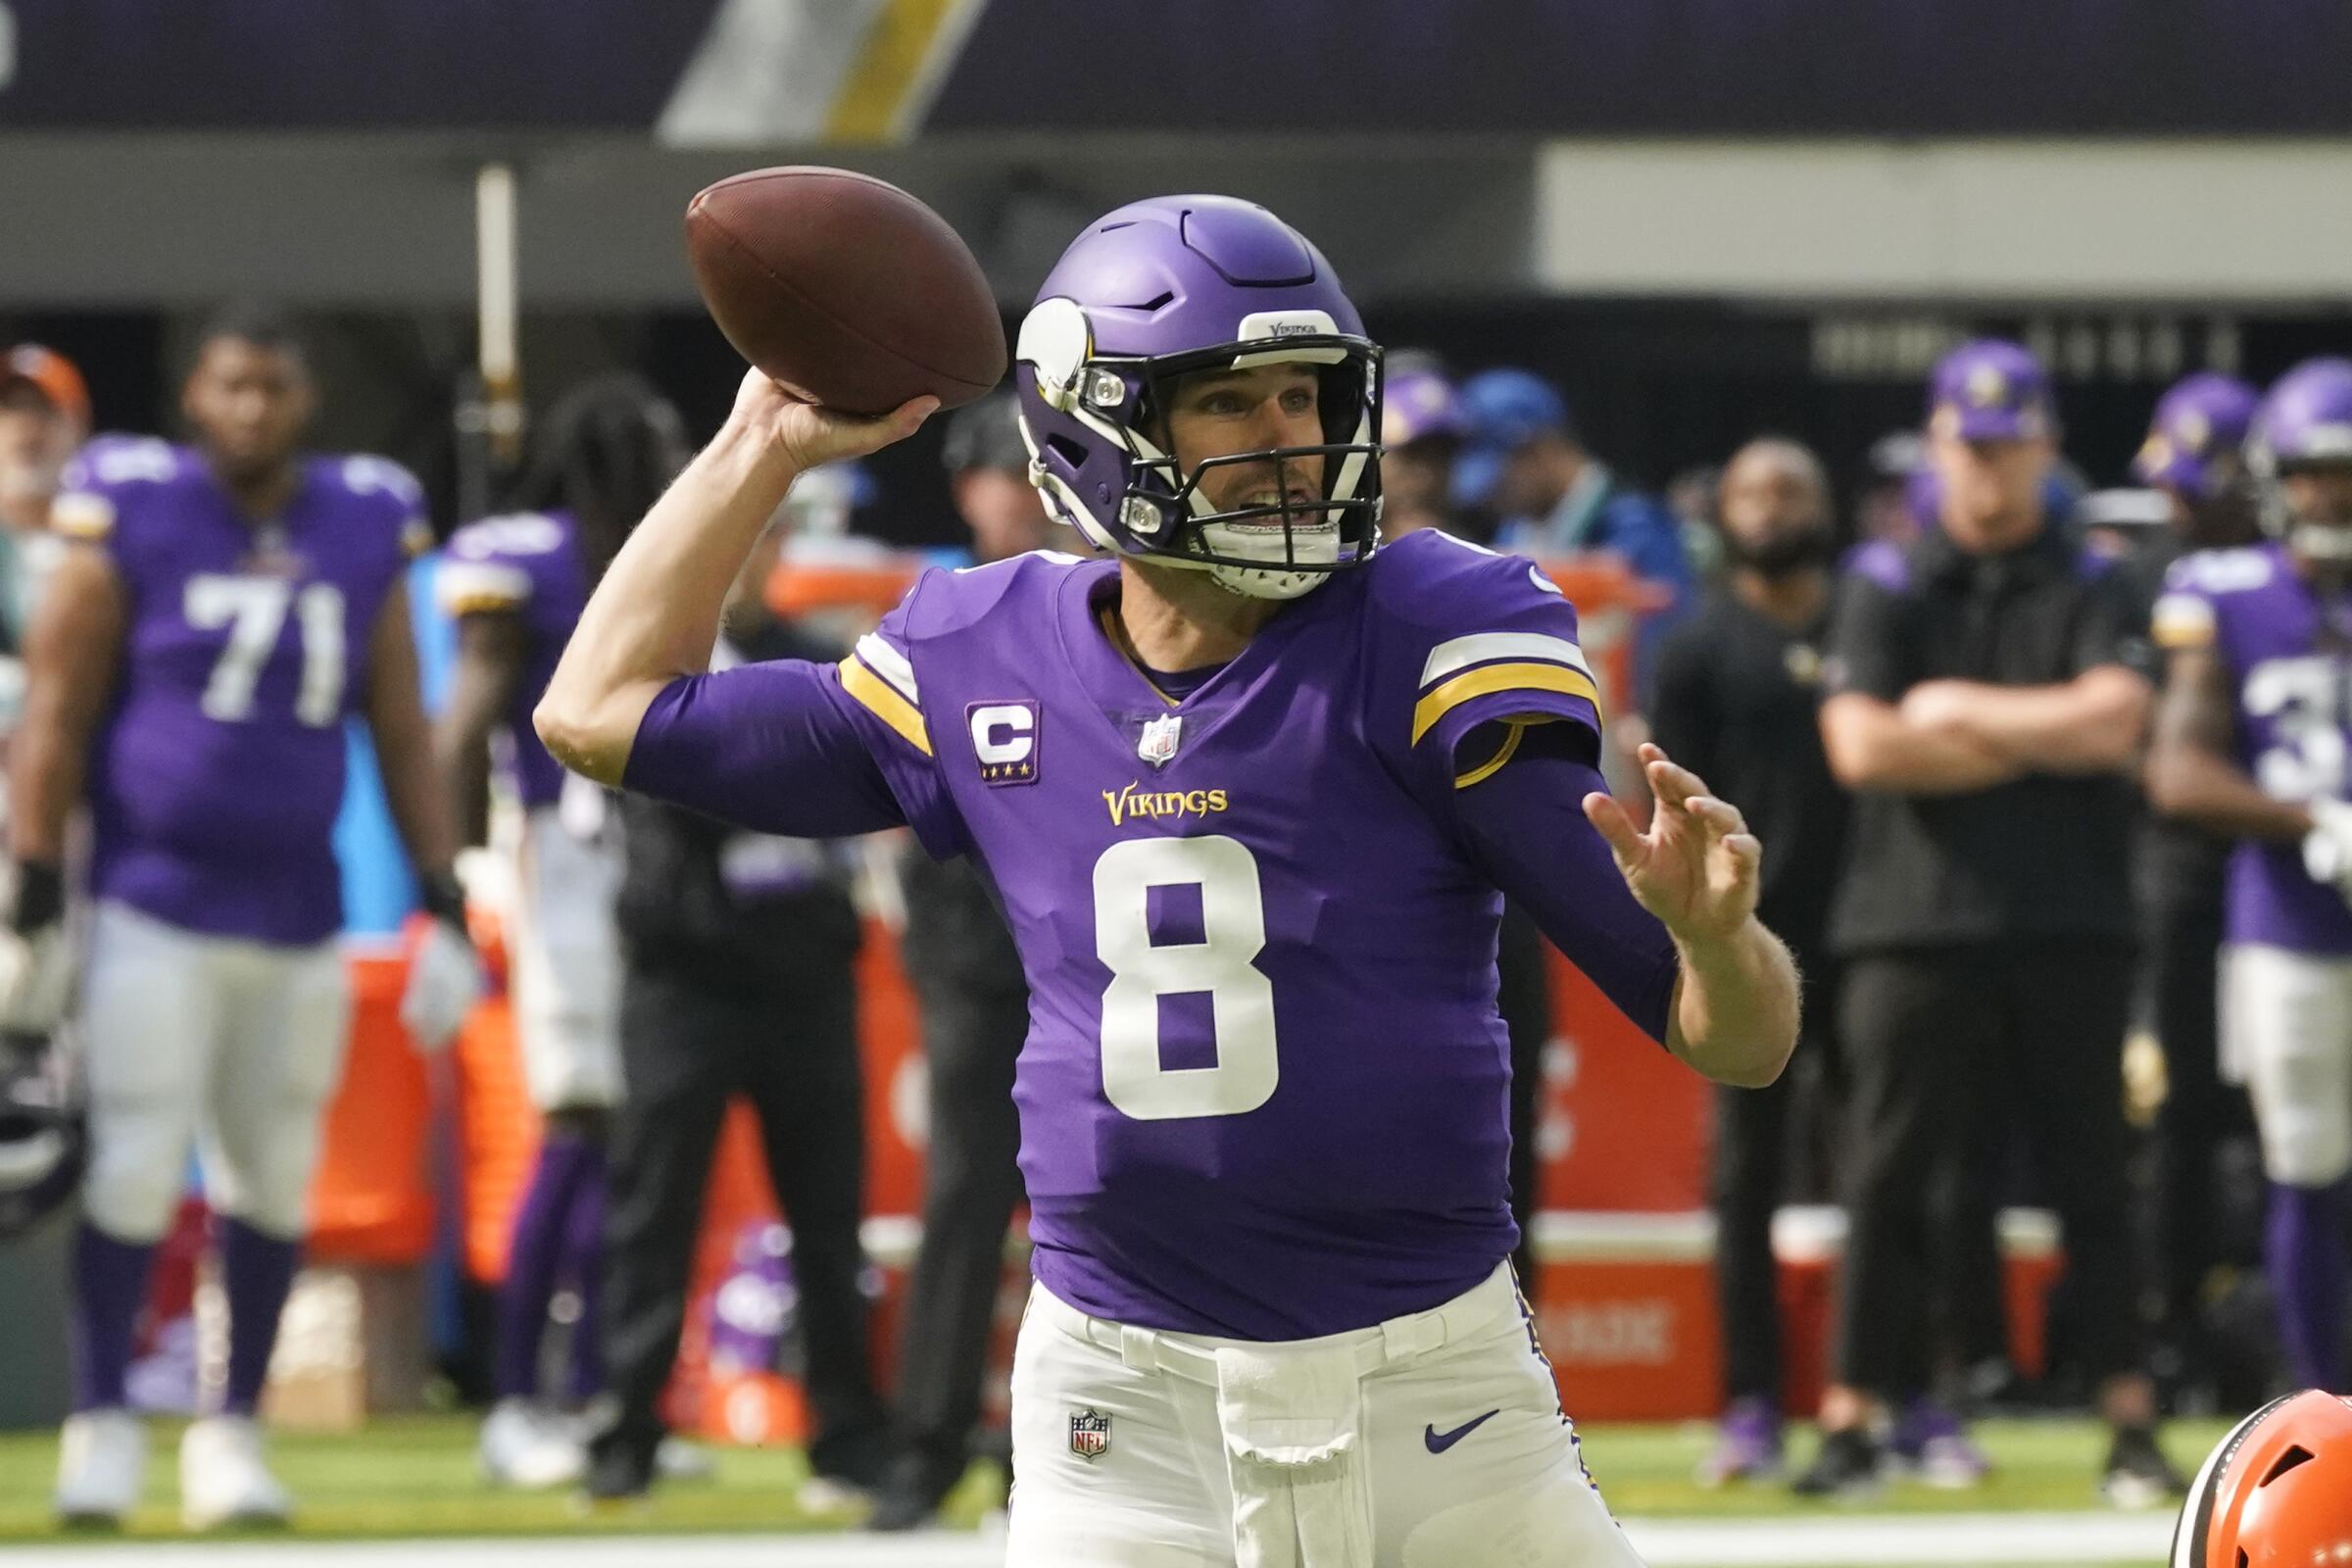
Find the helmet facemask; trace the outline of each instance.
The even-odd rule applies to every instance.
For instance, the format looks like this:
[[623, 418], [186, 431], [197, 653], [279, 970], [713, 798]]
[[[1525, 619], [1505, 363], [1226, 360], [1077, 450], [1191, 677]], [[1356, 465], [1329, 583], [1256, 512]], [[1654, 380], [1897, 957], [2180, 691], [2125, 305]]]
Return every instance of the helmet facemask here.
[[[1031, 476], [1054, 512], [1102, 548], [1209, 573], [1222, 587], [1250, 598], [1296, 599], [1369, 555], [1377, 545], [1381, 350], [1363, 337], [1332, 330], [1321, 313], [1273, 313], [1244, 319], [1242, 338], [1206, 348], [1141, 358], [1094, 357], [1082, 314], [1062, 301], [1047, 301], [1024, 325], [1019, 356], [1047, 409], [1066, 416], [1120, 456], [1118, 483], [1088, 486], [1075, 469], [1086, 460], [1083, 444], [1037, 432], [1025, 412], [1022, 430], [1032, 453]], [[1181, 378], [1200, 371], [1253, 368], [1276, 364], [1307, 366], [1316, 374], [1321, 443], [1223, 454], [1202, 460], [1186, 473], [1169, 448], [1166, 414]], [[1269, 467], [1273, 496], [1221, 509], [1207, 496], [1220, 472], [1244, 466]], [[1319, 459], [1323, 477], [1311, 502], [1288, 497], [1295, 470]]]
[[2257, 468], [2261, 475], [2259, 514], [2265, 531], [2284, 542], [2298, 556], [2317, 566], [2339, 572], [2352, 571], [2352, 516], [2312, 517], [2304, 514], [2289, 501], [2287, 479], [2294, 471], [2352, 466], [2352, 450], [2339, 457], [2279, 461], [2268, 454], [2257, 453]]

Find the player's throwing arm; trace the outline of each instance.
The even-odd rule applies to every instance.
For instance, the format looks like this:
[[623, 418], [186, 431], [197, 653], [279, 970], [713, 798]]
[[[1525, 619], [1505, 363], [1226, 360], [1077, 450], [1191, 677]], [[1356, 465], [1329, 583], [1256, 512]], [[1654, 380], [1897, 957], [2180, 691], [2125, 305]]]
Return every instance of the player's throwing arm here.
[[919, 397], [879, 419], [840, 416], [791, 397], [758, 369], [747, 374], [727, 421], [633, 533], [592, 597], [533, 716], [542, 741], [564, 766], [609, 786], [619, 786], [639, 720], [666, 682], [707, 669], [726, 593], [751, 547], [801, 472], [827, 462], [863, 456], [912, 433], [939, 403]]

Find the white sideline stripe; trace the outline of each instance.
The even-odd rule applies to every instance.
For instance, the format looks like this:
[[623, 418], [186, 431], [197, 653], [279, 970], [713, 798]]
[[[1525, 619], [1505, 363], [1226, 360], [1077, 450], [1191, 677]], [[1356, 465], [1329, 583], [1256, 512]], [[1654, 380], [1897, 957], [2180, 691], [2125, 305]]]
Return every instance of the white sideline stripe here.
[[[165, 1543], [9, 1548], [10, 1568], [73, 1568], [76, 1565], [168, 1561], [190, 1568], [225, 1568], [273, 1558], [290, 1563], [322, 1554], [369, 1568], [548, 1568], [659, 1561], [671, 1568], [1002, 1568], [1003, 1543], [968, 1534], [929, 1532], [881, 1539], [858, 1536], [630, 1536], [440, 1541]], [[2172, 1534], [2169, 1515], [2151, 1514], [1919, 1514], [1866, 1518], [1627, 1521], [1628, 1538], [1651, 1568], [1891, 1568], [1897, 1565], [2153, 1563], [2161, 1560]]]
[[1651, 1568], [1840, 1568], [1845, 1565], [1967, 1564], [1974, 1568], [2002, 1563], [2151, 1563], [2160, 1561], [2172, 1538], [2170, 1513], [2132, 1514], [1919, 1514], [1843, 1519], [1789, 1519], [1627, 1522], [1627, 1535]]
[[1591, 676], [1591, 668], [1577, 644], [1564, 638], [1533, 633], [1486, 633], [1456, 638], [1434, 647], [1426, 662], [1420, 684], [1425, 688], [1444, 677], [1479, 663], [1502, 660], [1529, 660], [1565, 664]]
[[910, 703], [919, 704], [915, 676], [908, 658], [875, 634], [869, 633], [859, 639], [855, 649], [862, 662], [896, 689]]

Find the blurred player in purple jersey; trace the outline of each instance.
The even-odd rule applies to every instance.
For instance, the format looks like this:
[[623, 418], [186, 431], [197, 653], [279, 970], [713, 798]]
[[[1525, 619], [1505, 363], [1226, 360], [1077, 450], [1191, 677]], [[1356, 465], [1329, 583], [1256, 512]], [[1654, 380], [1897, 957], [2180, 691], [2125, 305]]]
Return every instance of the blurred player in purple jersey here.
[[[2226, 868], [2230, 842], [2190, 822], [2150, 813], [2139, 832], [2134, 865], [2141, 923], [2143, 997], [2165, 1065], [2166, 1091], [2157, 1112], [2153, 1177], [2145, 1197], [2158, 1290], [2158, 1371], [2192, 1400], [2212, 1386], [2203, 1326], [2214, 1266], [2222, 1259], [2215, 1154], [2222, 1138], [2241, 1132], [2247, 1120], [2245, 1097], [2219, 1074], [2217, 953], [2226, 940]], [[2231, 376], [2208, 371], [2185, 376], [2160, 397], [2132, 473], [2164, 498], [2170, 526], [2151, 529], [2118, 567], [2151, 617], [2173, 565], [2190, 552], [2251, 545], [2261, 538], [2242, 450], [2260, 395], [2254, 387]]]
[[1112, 559], [1037, 555], [926, 578], [839, 666], [779, 662], [703, 673], [727, 581], [797, 471], [904, 438], [932, 409], [923, 399], [870, 422], [831, 416], [750, 375], [727, 425], [642, 524], [596, 592], [536, 718], [567, 766], [770, 831], [840, 834], [906, 822], [934, 855], [976, 854], [999, 887], [1032, 994], [1015, 1082], [1037, 1282], [1014, 1357], [1012, 1564], [1635, 1564], [1586, 1471], [1507, 1268], [1507, 1049], [1494, 999], [1498, 888], [1522, 900], [1556, 943], [1654, 1038], [1712, 1077], [1757, 1085], [1777, 1077], [1796, 1034], [1796, 979], [1784, 947], [1754, 919], [1759, 847], [1735, 808], [1652, 747], [1642, 758], [1661, 806], [1645, 835], [1600, 788], [1597, 695], [1568, 605], [1534, 565], [1426, 531], [1378, 546], [1380, 354], [1318, 250], [1266, 210], [1223, 197], [1136, 202], [1088, 226], [1046, 281], [1014, 355], [1031, 476], [1053, 511]]
[[535, 1171], [515, 1213], [499, 1305], [494, 1374], [497, 1402], [480, 1435], [482, 1472], [498, 1484], [554, 1487], [579, 1479], [584, 1453], [575, 1425], [540, 1395], [540, 1359], [554, 1295], [568, 1282], [585, 1308], [571, 1328], [570, 1402], [595, 1392], [596, 1299], [606, 1204], [606, 1136], [623, 1088], [617, 1020], [621, 959], [612, 911], [622, 867], [603, 787], [564, 771], [537, 739], [528, 720], [591, 589], [629, 531], [683, 465], [688, 451], [678, 414], [640, 378], [616, 373], [586, 382], [552, 407], [516, 495], [521, 511], [473, 522], [454, 535], [436, 578], [436, 595], [459, 627], [459, 662], [436, 740], [463, 846], [487, 843], [493, 749], [501, 750], [522, 815], [509, 945], [515, 1018], [529, 1095], [546, 1121]]
[[2347, 670], [2352, 667], [2352, 361], [2315, 360], [2295, 368], [2273, 388], [2256, 415], [2249, 446], [2268, 541], [2249, 548], [2194, 554], [2176, 564], [2154, 618], [2155, 635], [2172, 657], [2147, 781], [2159, 809], [2239, 841], [2229, 865], [2221, 1012], [2223, 1053], [2250, 1086], [2271, 1190], [2265, 1255], [2293, 1377], [2300, 1385], [2344, 1391], [2347, 1282], [2345, 1180], [2352, 1171], [2352, 819]]
[[64, 1432], [55, 1506], [73, 1522], [117, 1523], [140, 1498], [146, 1435], [125, 1406], [124, 1376], [151, 1257], [175, 1209], [193, 1148], [214, 1212], [230, 1326], [226, 1382], [216, 1407], [187, 1429], [180, 1448], [181, 1515], [192, 1528], [284, 1519], [290, 1499], [265, 1464], [254, 1415], [300, 1248], [321, 1112], [339, 1078], [349, 1008], [331, 831], [344, 792], [346, 719], [364, 717], [372, 733], [389, 803], [437, 917], [415, 957], [402, 1014], [421, 1046], [445, 1045], [480, 986], [451, 867], [451, 834], [433, 775], [402, 573], [429, 533], [415, 480], [377, 457], [302, 457], [296, 447], [317, 399], [303, 349], [282, 317], [251, 308], [223, 315], [203, 333], [182, 403], [197, 443], [110, 442], [77, 461], [54, 509], [54, 525], [72, 541], [31, 635], [27, 710], [11, 758], [14, 903], [0, 953], [0, 1021], [35, 1033], [54, 1028], [72, 979], [63, 927], [69, 824], [86, 804], [91, 830], [77, 1030], [89, 1097], [91, 1152], [74, 1270], [74, 1412]]

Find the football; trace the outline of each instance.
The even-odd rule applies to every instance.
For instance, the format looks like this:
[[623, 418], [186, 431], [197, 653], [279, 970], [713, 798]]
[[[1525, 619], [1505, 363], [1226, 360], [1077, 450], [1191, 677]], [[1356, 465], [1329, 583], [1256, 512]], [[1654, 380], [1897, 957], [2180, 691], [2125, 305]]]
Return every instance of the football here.
[[725, 337], [746, 359], [797, 396], [844, 413], [876, 416], [925, 393], [952, 409], [982, 397], [1002, 379], [1008, 362], [1001, 316], [981, 268], [955, 230], [928, 207], [898, 187], [860, 173], [821, 167], [781, 167], [741, 173], [701, 190], [686, 209], [685, 229], [689, 257], [704, 302]]

